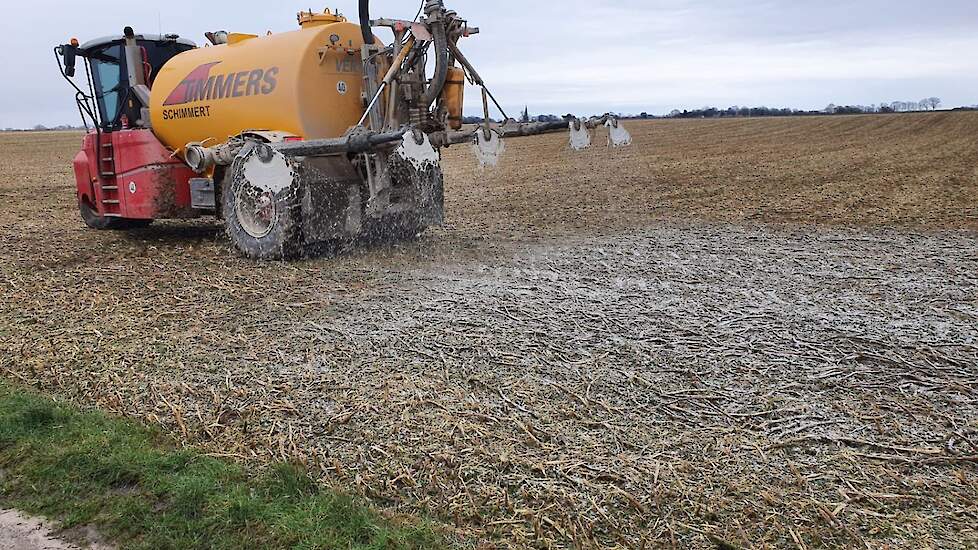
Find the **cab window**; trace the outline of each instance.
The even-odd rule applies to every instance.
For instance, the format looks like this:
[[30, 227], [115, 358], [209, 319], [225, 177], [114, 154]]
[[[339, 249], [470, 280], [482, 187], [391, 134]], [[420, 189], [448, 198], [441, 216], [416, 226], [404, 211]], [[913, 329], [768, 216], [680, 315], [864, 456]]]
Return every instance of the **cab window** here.
[[117, 124], [119, 116], [123, 90], [122, 81], [123, 76], [122, 51], [122, 45], [112, 45], [92, 53], [91, 58], [92, 70], [98, 104], [103, 127], [110, 128]]
[[139, 43], [144, 49], [149, 64], [151, 69], [147, 83], [151, 88], [156, 77], [166, 62], [178, 54], [195, 48], [194, 46], [181, 43], [174, 41], [157, 41], [141, 40]]

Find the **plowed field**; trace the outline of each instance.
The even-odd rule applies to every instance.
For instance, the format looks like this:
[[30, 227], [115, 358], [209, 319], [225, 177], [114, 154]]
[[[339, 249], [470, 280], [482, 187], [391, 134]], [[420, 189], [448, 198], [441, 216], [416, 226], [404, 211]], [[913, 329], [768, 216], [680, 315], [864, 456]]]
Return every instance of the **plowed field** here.
[[214, 454], [254, 464], [285, 459], [307, 463], [326, 483], [357, 493], [392, 513], [426, 514], [468, 544], [507, 547], [760, 547], [865, 546], [966, 548], [978, 542], [978, 113], [627, 123], [636, 141], [630, 149], [570, 152], [561, 134], [512, 140], [498, 170], [480, 172], [463, 146], [445, 152], [447, 224], [414, 242], [350, 249], [335, 256], [292, 263], [254, 263], [235, 256], [219, 225], [207, 221], [163, 222], [127, 234], [84, 229], [74, 204], [71, 159], [81, 140], [77, 133], [0, 134], [0, 374], [77, 403], [142, 419]]

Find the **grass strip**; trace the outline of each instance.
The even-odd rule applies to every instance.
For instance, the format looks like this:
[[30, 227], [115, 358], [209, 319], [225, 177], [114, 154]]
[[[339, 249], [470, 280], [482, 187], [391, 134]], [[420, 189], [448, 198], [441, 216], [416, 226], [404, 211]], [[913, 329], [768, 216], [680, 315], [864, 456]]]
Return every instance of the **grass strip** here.
[[206, 456], [194, 450], [178, 449], [157, 432], [135, 422], [97, 412], [85, 412], [0, 381], [0, 501], [3, 505], [60, 521], [65, 528], [93, 526], [111, 542], [123, 548], [181, 549], [192, 548], [261, 548], [404, 549], [448, 547], [445, 541], [424, 521], [398, 525], [351, 498], [320, 487], [301, 466], [279, 463], [256, 475], [248, 475], [240, 465]]

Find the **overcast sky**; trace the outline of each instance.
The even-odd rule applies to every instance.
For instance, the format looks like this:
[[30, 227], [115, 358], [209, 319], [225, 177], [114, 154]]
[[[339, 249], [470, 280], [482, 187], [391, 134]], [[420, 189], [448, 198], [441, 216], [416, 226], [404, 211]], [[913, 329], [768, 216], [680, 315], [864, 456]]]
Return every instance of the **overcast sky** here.
[[[511, 115], [527, 104], [533, 113], [647, 112], [661, 114], [676, 109], [734, 105], [821, 108], [828, 104], [868, 104], [939, 96], [946, 106], [978, 104], [978, 0], [934, 0], [929, 2], [893, 0], [566, 0], [550, 2], [523, 0], [447, 0], [450, 6], [482, 29], [482, 34], [463, 41], [462, 46]], [[199, 0], [134, 1], [86, 0], [79, 2], [8, 2], [0, 19], [0, 69], [6, 80], [0, 90], [0, 128], [78, 123], [72, 92], [57, 72], [51, 48], [75, 35], [82, 40], [120, 32], [128, 24], [140, 32], [175, 32], [201, 44], [203, 31], [221, 29], [244, 32], [286, 31], [295, 28], [295, 11], [324, 6], [278, 0], [203, 1]], [[419, 2], [413, 0], [373, 0], [373, 17], [413, 18]], [[337, 0], [331, 5], [355, 20], [357, 8], [355, 0]], [[470, 92], [466, 111], [478, 113], [477, 94]]]

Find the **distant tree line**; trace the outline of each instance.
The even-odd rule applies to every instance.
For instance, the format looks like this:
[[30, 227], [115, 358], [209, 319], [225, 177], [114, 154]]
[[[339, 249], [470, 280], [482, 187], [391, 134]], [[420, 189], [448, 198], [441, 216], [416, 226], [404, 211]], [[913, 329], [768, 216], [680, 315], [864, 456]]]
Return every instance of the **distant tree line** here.
[[791, 116], [823, 114], [819, 111], [808, 111], [786, 108], [752, 107], [746, 107], [734, 106], [726, 109], [722, 109], [714, 107], [706, 107], [699, 109], [678, 111], [680, 110], [674, 110], [667, 115], [670, 118], [719, 118], [752, 117]]
[[76, 130], [85, 130], [85, 126], [60, 125], [52, 127], [47, 127], [47, 126], [38, 124], [33, 127], [28, 129], [20, 128], [15, 128], [7, 127], [2, 130], [6, 132], [23, 132], [44, 131], [55, 130], [53, 131]]
[[670, 118], [722, 118], [745, 117], [802, 116], [883, 113], [929, 111], [938, 109], [942, 103], [941, 98], [931, 97], [915, 101], [898, 101], [869, 105], [840, 105], [831, 104], [821, 110], [803, 110], [787, 108], [752, 107], [734, 106], [724, 109], [713, 107], [708, 107], [692, 110], [674, 110], [666, 116]]
[[922, 111], [930, 111], [938, 109], [942, 103], [941, 99], [936, 97], [932, 97], [922, 99], [918, 101], [896, 101], [887, 103], [875, 104], [868, 106], [837, 106], [833, 104], [828, 105], [823, 111], [827, 114], [848, 114], [871, 113], [915, 112]]
[[[530, 115], [528, 111], [524, 111], [519, 118], [519, 122], [553, 122], [562, 120], [564, 117], [551, 114], [535, 115]], [[484, 122], [484, 118], [475, 116], [463, 116], [463, 123], [468, 124], [480, 124]], [[502, 122], [495, 119], [490, 118], [491, 123]]]
[[[484, 117], [467, 116], [463, 116], [463, 124], [480, 124], [484, 122]], [[497, 122], [495, 119], [489, 118], [490, 122], [494, 123]]]

